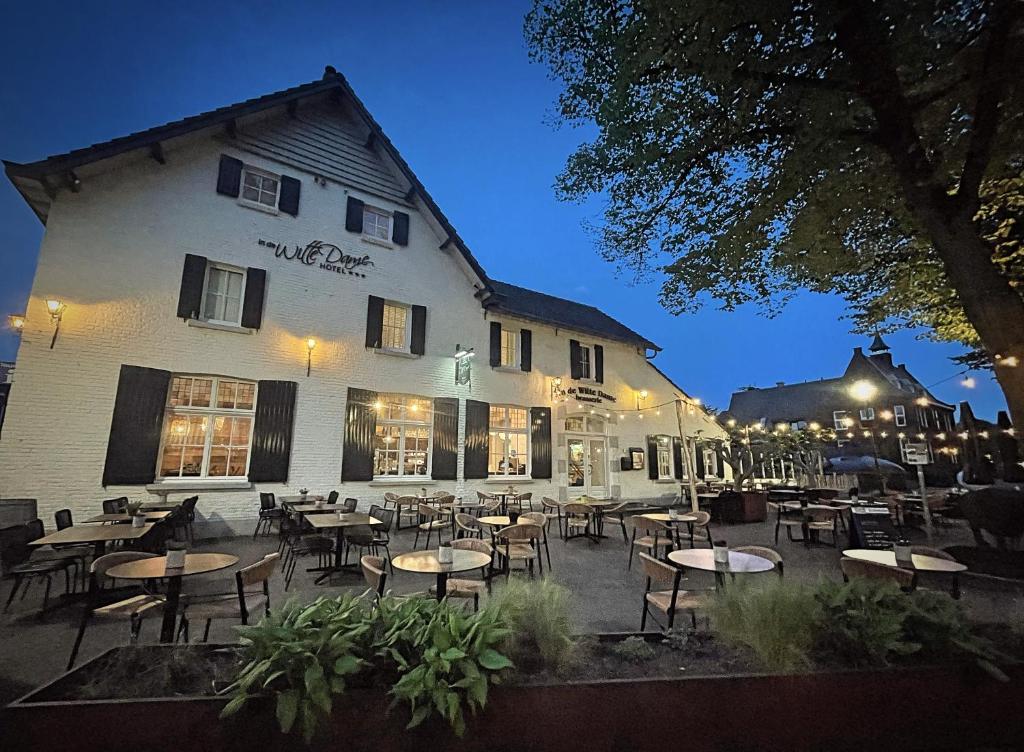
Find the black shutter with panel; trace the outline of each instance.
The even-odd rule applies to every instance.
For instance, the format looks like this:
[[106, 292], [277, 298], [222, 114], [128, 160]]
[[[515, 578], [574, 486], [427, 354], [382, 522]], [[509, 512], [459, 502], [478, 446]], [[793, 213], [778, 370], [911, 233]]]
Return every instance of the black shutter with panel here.
[[374, 296], [369, 296], [367, 318], [365, 345], [368, 348], [378, 348], [381, 346], [383, 322], [384, 299]]
[[102, 486], [149, 484], [155, 480], [164, 413], [171, 373], [167, 371], [127, 365], [121, 365], [103, 473]]
[[696, 479], [703, 479], [705, 476], [704, 449], [703, 443], [699, 445], [695, 445], [695, 469]]
[[457, 480], [459, 402], [458, 398], [435, 398], [433, 401], [434, 417], [432, 458], [432, 478], [436, 480]]
[[373, 446], [376, 424], [376, 413], [372, 406], [378, 397], [375, 392], [349, 387], [347, 394], [347, 399], [341, 481], [368, 481], [373, 479]]
[[582, 369], [581, 348], [580, 343], [576, 340], [572, 339], [569, 343], [570, 347], [570, 374], [571, 378], [577, 380], [582, 377]]
[[594, 345], [593, 349], [594, 357], [594, 378], [597, 383], [603, 383], [604, 379], [604, 370], [603, 347], [599, 345]]
[[489, 363], [491, 367], [497, 367], [501, 365], [501, 332], [502, 328], [500, 322], [490, 322], [490, 336]]
[[397, 245], [404, 246], [408, 246], [409, 220], [409, 215], [405, 213], [396, 211], [393, 215], [392, 232], [392, 241]]
[[485, 402], [466, 399], [466, 430], [464, 454], [464, 478], [468, 480], [473, 479], [485, 479], [488, 475], [488, 455], [489, 403]]
[[182, 274], [178, 303], [177, 316], [186, 319], [198, 319], [200, 315], [206, 274], [207, 257], [186, 253]]
[[348, 232], [362, 233], [363, 229], [363, 216], [364, 202], [353, 197], [349, 196], [347, 200], [345, 228]]
[[649, 479], [654, 480], [658, 479], [658, 475], [657, 436], [648, 435], [646, 438], [647, 450], [647, 462]]
[[220, 160], [216, 191], [220, 194], [237, 198], [240, 192], [241, 180], [243, 165], [242, 161], [226, 155], [221, 155]]
[[266, 277], [266, 270], [251, 267], [247, 269], [241, 320], [241, 326], [252, 329], [259, 329], [261, 325], [265, 293]]
[[538, 479], [550, 479], [552, 475], [552, 450], [550, 409], [542, 407], [534, 407], [530, 409], [531, 431], [531, 477]]
[[678, 437], [672, 437], [672, 447], [674, 467], [674, 474], [676, 479], [682, 479], [684, 475], [684, 471], [682, 447], [682, 440]]
[[421, 355], [425, 354], [425, 333], [427, 309], [423, 306], [413, 304], [412, 309], [411, 333], [410, 350], [412, 354]]
[[301, 188], [301, 182], [297, 179], [287, 176], [281, 176], [280, 191], [278, 209], [282, 212], [287, 213], [293, 216], [297, 216], [299, 209], [299, 204]]
[[251, 482], [286, 482], [288, 477], [294, 422], [297, 382], [262, 380], [258, 382], [248, 478]]
[[520, 367], [522, 371], [527, 372], [532, 371], [532, 332], [528, 329], [522, 329], [520, 335]]

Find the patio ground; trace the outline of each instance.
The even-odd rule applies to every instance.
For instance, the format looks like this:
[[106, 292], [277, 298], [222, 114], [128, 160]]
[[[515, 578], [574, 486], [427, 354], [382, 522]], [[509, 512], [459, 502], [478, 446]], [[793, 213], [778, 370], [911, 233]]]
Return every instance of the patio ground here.
[[[576, 623], [581, 632], [637, 630], [644, 579], [636, 560], [631, 571], [626, 568], [628, 550], [617, 527], [608, 526], [609, 537], [596, 545], [581, 539], [563, 543], [552, 525], [551, 556], [551, 577], [570, 588], [574, 596]], [[9, 613], [0, 617], [0, 706], [61, 673], [68, 658], [81, 610], [80, 601], [52, 608], [43, 619], [37, 617], [43, 587], [34, 585], [27, 598], [13, 603]], [[968, 575], [961, 577], [963, 602], [975, 620], [1024, 623], [1024, 586]], [[838, 548], [805, 545], [786, 541], [784, 530], [776, 547], [785, 559], [786, 578], [812, 583], [820, 578], [840, 579], [839, 558], [846, 541], [841, 535]], [[294, 597], [306, 603], [317, 596], [366, 590], [361, 577], [340, 574], [321, 586], [313, 584], [314, 574], [298, 570], [286, 594], [282, 576], [276, 573], [271, 583], [271, 607]], [[250, 537], [197, 540], [193, 550], [227, 552], [237, 555], [243, 566], [278, 548], [275, 535], [254, 540]], [[714, 537], [725, 539], [731, 547], [746, 545], [773, 545], [774, 522], [714, 526]], [[93, 622], [86, 633], [78, 663], [127, 640], [127, 625]], [[231, 572], [186, 578], [185, 592], [228, 592], [235, 586]], [[388, 586], [397, 593], [426, 589], [433, 577], [396, 571]], [[932, 543], [938, 547], [972, 544], [967, 528], [956, 526], [941, 528]], [[234, 641], [234, 622], [223, 621], [213, 623], [209, 640], [216, 642]], [[411, 549], [414, 535], [411, 530], [393, 534], [393, 555]], [[156, 641], [159, 629], [158, 618], [149, 618], [142, 627], [142, 641]], [[713, 586], [712, 576], [696, 571], [689, 576], [693, 587]], [[4, 584], [0, 597], [6, 600], [8, 585]], [[914, 541], [924, 543], [923, 533], [917, 534]], [[503, 579], [496, 578], [495, 589], [501, 588]], [[943, 586], [923, 580], [924, 586]]]

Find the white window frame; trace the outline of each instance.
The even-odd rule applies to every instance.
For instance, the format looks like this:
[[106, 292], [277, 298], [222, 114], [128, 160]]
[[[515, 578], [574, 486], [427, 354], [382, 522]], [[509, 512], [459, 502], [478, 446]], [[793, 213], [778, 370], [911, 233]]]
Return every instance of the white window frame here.
[[[393, 213], [380, 207], [364, 204], [362, 217], [363, 239], [372, 243], [381, 244], [391, 247], [392, 243], [394, 218]], [[383, 219], [386, 226], [385, 238], [367, 231], [368, 223], [367, 221], [368, 215], [374, 216], [374, 227], [380, 226], [380, 223], [376, 218], [378, 217]]]
[[[255, 422], [255, 411], [258, 398], [258, 382], [249, 379], [215, 376], [208, 374], [176, 373], [171, 376], [166, 396], [159, 451], [158, 451], [155, 483], [185, 483], [205, 481], [226, 481], [247, 479], [252, 455], [252, 439]], [[169, 423], [177, 416], [195, 416], [204, 415], [209, 421], [206, 431], [200, 474], [184, 476], [163, 476], [161, 472]], [[246, 417], [250, 418], [245, 469], [241, 475], [208, 475], [214, 432], [212, 423], [218, 417]], [[211, 381], [210, 405], [206, 407], [171, 405], [171, 398], [175, 378], [207, 379]], [[252, 385], [253, 389], [252, 408], [217, 408], [217, 397], [220, 381], [237, 382]]]
[[581, 343], [579, 347], [580, 349], [580, 371], [581, 373], [580, 380], [590, 381], [594, 381], [594, 371], [593, 346], [589, 344], [585, 344]]
[[[278, 206], [280, 199], [281, 184], [282, 176], [250, 165], [243, 165], [240, 183], [238, 202], [243, 206], [274, 214], [279, 214]], [[246, 175], [253, 175], [261, 178], [261, 183], [258, 189], [258, 195], [263, 194], [262, 180], [270, 179], [276, 181], [277, 187], [274, 193], [273, 206], [244, 197]]]
[[[503, 410], [505, 415], [504, 426], [495, 426], [491, 424], [489, 416], [488, 441], [488, 478], [517, 480], [515, 479], [531, 478], [532, 466], [532, 451], [530, 431], [530, 408], [517, 405], [491, 405], [490, 410]], [[510, 434], [525, 436], [525, 453], [524, 472], [519, 474], [510, 474], [508, 470], [510, 464]], [[502, 473], [490, 473], [491, 444], [496, 434], [505, 434], [502, 454], [506, 471]], [[511, 428], [510, 410], [523, 410], [525, 419], [523, 428]]]
[[850, 426], [846, 422], [848, 415], [848, 411], [842, 410], [833, 411], [833, 425], [836, 431], [844, 431], [849, 430]]
[[859, 417], [861, 422], [873, 421], [875, 417], [874, 408], [872, 407], [865, 407], [859, 409]]
[[[208, 261], [206, 265], [200, 309], [201, 313], [200, 319], [205, 322], [230, 326], [241, 326], [245, 297], [245, 289], [247, 281], [247, 269], [215, 261]], [[215, 269], [226, 273], [241, 274], [241, 282], [238, 315], [234, 320], [208, 317], [206, 309], [208, 292], [211, 272]]]
[[675, 480], [674, 465], [674, 454], [673, 450], [672, 437], [667, 435], [658, 435], [655, 437], [656, 443], [655, 459], [658, 477], [657, 480]]
[[[373, 458], [373, 466], [374, 480], [414, 479], [424, 480], [431, 479], [432, 471], [433, 421], [432, 409], [413, 411], [410, 404], [412, 400], [422, 401], [432, 404], [432, 400], [418, 395], [392, 394], [379, 394], [379, 402], [389, 408], [401, 403], [401, 414], [399, 418], [384, 417], [379, 410], [375, 427], [398, 427], [397, 472], [393, 474], [378, 474], [378, 449], [374, 447]], [[425, 428], [427, 441], [425, 453], [424, 473], [419, 473], [405, 474], [406, 434], [409, 429], [421, 430]], [[375, 442], [377, 435], [375, 430], [374, 437]]]
[[[499, 353], [500, 351], [499, 366], [501, 368], [511, 370], [518, 370], [521, 366], [521, 334], [518, 330], [502, 327], [501, 331]], [[511, 362], [505, 362], [505, 357], [507, 350], [505, 342], [506, 335], [511, 339]]]
[[[381, 344], [380, 351], [402, 353], [407, 354], [411, 353], [412, 305], [386, 299], [382, 313]], [[387, 315], [387, 310], [389, 307], [399, 309], [405, 310], [405, 329], [402, 347], [395, 347], [384, 344], [385, 339], [384, 334]]]
[[895, 404], [893, 409], [895, 425], [897, 427], [905, 427], [907, 424], [905, 406], [901, 404]]

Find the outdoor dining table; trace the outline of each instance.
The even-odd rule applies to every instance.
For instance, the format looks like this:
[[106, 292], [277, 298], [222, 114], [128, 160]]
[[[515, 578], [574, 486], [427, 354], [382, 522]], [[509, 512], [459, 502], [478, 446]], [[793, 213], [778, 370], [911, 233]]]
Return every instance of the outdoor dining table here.
[[[106, 513], [95, 515], [83, 521], [83, 524], [92, 523], [103, 523], [120, 524], [132, 522], [132, 516], [126, 513]], [[165, 510], [158, 511], [142, 511], [145, 517], [147, 522], [157, 522], [162, 520], [169, 516], [172, 512]]]
[[300, 504], [291, 504], [290, 509], [299, 514], [315, 514], [331, 512], [340, 512], [346, 509], [345, 504], [329, 504], [304, 503]]
[[110, 568], [107, 572], [108, 577], [119, 579], [149, 580], [166, 579], [167, 583], [161, 629], [160, 642], [165, 643], [173, 642], [182, 582], [182, 577], [223, 570], [237, 563], [238, 557], [230, 554], [216, 553], [190, 553], [185, 555], [184, 567], [168, 569], [166, 556], [137, 560], [123, 563]]
[[285, 505], [292, 506], [302, 504], [312, 504], [318, 501], [324, 501], [326, 496], [318, 494], [308, 494], [304, 495], [288, 495], [275, 497], [278, 503]]
[[152, 512], [165, 511], [170, 512], [176, 510], [181, 506], [181, 502], [169, 502], [165, 501], [161, 502], [146, 503], [141, 506], [141, 511], [146, 512]]
[[376, 526], [383, 525], [383, 521], [364, 513], [354, 512], [350, 513], [324, 514], [313, 514], [305, 518], [312, 527], [318, 530], [334, 529], [335, 535], [334, 564], [326, 569], [316, 568], [311, 568], [306, 571], [321, 571], [324, 573], [314, 581], [316, 585], [336, 572], [359, 571], [359, 563], [348, 565], [343, 564], [344, 532], [346, 528], [357, 526]]
[[[968, 570], [967, 566], [959, 562], [931, 556], [916, 554], [912, 554], [912, 568], [916, 571], [946, 573], [958, 573]], [[906, 566], [897, 563], [894, 550], [854, 549], [843, 550], [843, 556], [895, 568]]]
[[726, 574], [730, 575], [768, 572], [774, 570], [775, 566], [770, 560], [759, 556], [733, 551], [728, 551], [728, 563], [719, 563], [714, 560], [714, 549], [682, 549], [669, 552], [668, 559], [673, 562], [684, 567], [715, 573], [716, 588], [720, 589], [724, 587]]
[[107, 525], [87, 524], [75, 525], [53, 532], [29, 543], [34, 546], [90, 543], [94, 544], [94, 558], [103, 555], [107, 543], [131, 540], [136, 540], [144, 536], [154, 528], [155, 523], [147, 523], [141, 527], [137, 527], [130, 525]]
[[482, 516], [476, 519], [480, 524], [491, 527], [506, 527], [512, 524], [510, 515], [493, 515], [491, 516]]
[[436, 575], [436, 599], [441, 600], [447, 595], [447, 582], [450, 574], [483, 568], [491, 562], [491, 556], [482, 552], [458, 549], [452, 549], [452, 561], [448, 563], [440, 563], [437, 550], [415, 551], [401, 554], [393, 558], [391, 562], [393, 567], [410, 572]]

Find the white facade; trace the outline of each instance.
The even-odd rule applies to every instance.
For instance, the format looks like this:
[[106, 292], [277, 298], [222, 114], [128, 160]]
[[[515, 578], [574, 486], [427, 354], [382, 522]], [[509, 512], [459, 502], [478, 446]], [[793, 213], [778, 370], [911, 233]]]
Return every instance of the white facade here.
[[[648, 363], [641, 347], [486, 310], [476, 295], [482, 282], [451, 243], [441, 251], [446, 235], [420, 196], [407, 203], [378, 181], [334, 170], [329, 177], [281, 151], [255, 148], [244, 136], [270, 124], [286, 142], [291, 121], [279, 107], [249, 127], [241, 120], [235, 140], [213, 128], [163, 142], [163, 165], [144, 148], [77, 168], [80, 190], [59, 189], [49, 208], [0, 446], [0, 496], [38, 498], [40, 517], [48, 522], [56, 509], [71, 507], [76, 519], [99, 511], [101, 499], [124, 495], [147, 500], [169, 489], [172, 500], [199, 493], [198, 514], [209, 532], [251, 529], [258, 507], [258, 491], [293, 494], [301, 487], [359, 498], [361, 509], [380, 500], [385, 491], [446, 489], [460, 495], [509, 485], [508, 479], [464, 480], [465, 400], [552, 409], [552, 479], [515, 478], [514, 486], [537, 497], [570, 498], [581, 491], [568, 486], [566, 415], [598, 413], [611, 416], [589, 446], [606, 477], [597, 494], [629, 500], [679, 493], [679, 480], [652, 481], [645, 470], [620, 471], [619, 462], [630, 447], [645, 448], [648, 434], [680, 435], [673, 400], [688, 398]], [[287, 483], [154, 479], [154, 483], [103, 488], [102, 478], [121, 364], [192, 374], [297, 382], [294, 429]], [[458, 480], [435, 481], [427, 477], [341, 483], [347, 391], [350, 386], [371, 391], [460, 399]], [[216, 263], [267, 270], [262, 325], [255, 332], [208, 327], [176, 317], [185, 254], [198, 254]], [[215, 191], [220, 155], [229, 155], [272, 175], [287, 174], [302, 181], [298, 216], [258, 210]], [[387, 355], [364, 346], [370, 295], [427, 307], [425, 355]], [[578, 386], [568, 371], [570, 338], [604, 347], [604, 382], [594, 386], [617, 399], [599, 404], [552, 403], [552, 379], [561, 377], [563, 389]], [[407, 246], [376, 244], [345, 228], [346, 200], [351, 195], [385, 210], [410, 214]], [[357, 276], [339, 274], [278, 256], [259, 240], [293, 246], [320, 240], [373, 262]], [[488, 366], [489, 324], [495, 320], [532, 330], [532, 371], [506, 371]], [[719, 438], [725, 434], [701, 409], [685, 405], [683, 434]], [[470, 385], [454, 384], [456, 345], [475, 348]], [[402, 175], [384, 154], [367, 148], [374, 170], [392, 172], [394, 184], [404, 187]], [[66, 304], [55, 346], [50, 348], [54, 327], [44, 302], [55, 297]], [[661, 410], [633, 411], [639, 390], [648, 392], [642, 406]], [[316, 339], [307, 374], [307, 337]], [[359, 137], [358, 122], [343, 126]]]

